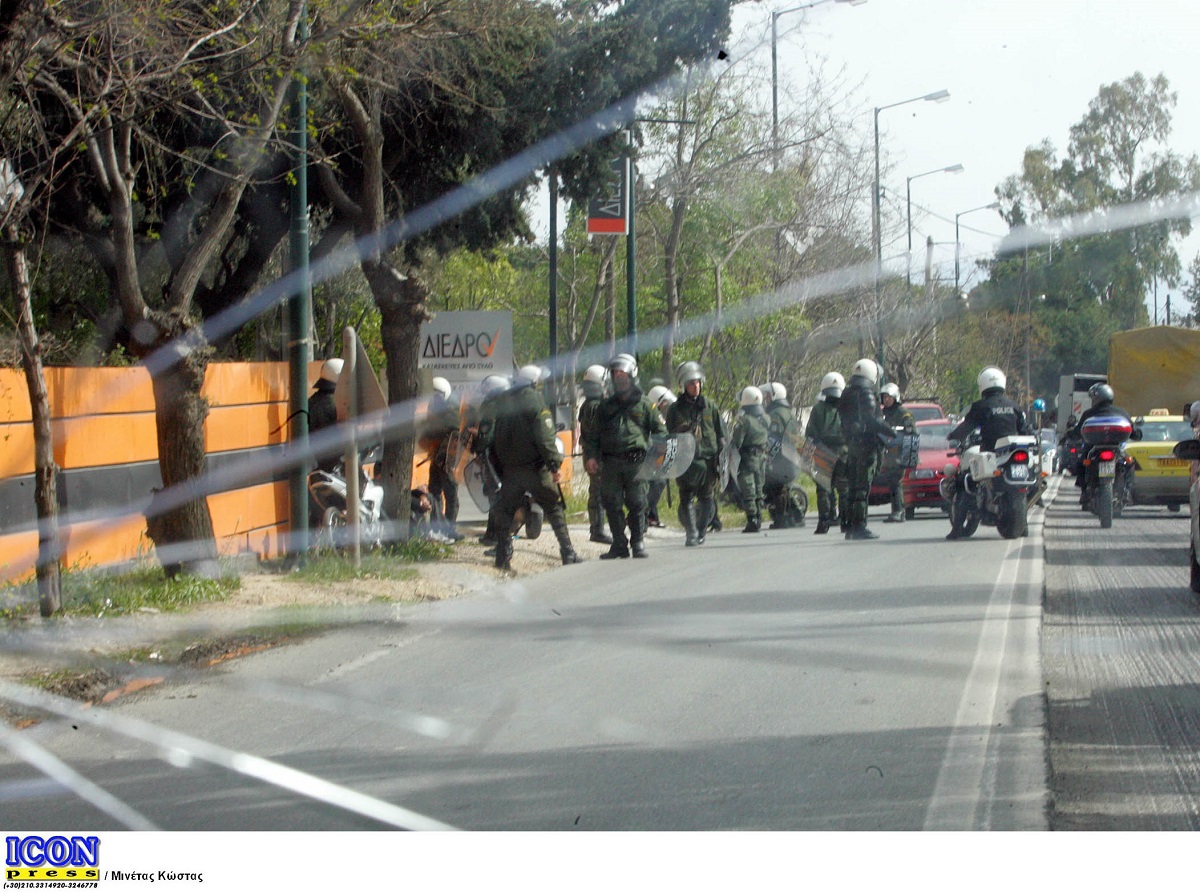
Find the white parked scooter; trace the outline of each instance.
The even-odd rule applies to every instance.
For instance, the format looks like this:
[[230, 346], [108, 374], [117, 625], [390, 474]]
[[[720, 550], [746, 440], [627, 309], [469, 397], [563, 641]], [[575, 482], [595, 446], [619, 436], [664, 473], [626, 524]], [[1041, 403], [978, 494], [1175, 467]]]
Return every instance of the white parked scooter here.
[[[318, 549], [342, 549], [350, 546], [347, 511], [347, 485], [342, 466], [339, 462], [333, 473], [317, 469], [308, 474], [308, 490], [322, 510], [320, 527], [314, 532], [314, 546]], [[359, 534], [361, 543], [376, 547], [381, 545], [384, 529], [383, 507], [384, 488], [373, 479], [363, 475], [359, 498]]]

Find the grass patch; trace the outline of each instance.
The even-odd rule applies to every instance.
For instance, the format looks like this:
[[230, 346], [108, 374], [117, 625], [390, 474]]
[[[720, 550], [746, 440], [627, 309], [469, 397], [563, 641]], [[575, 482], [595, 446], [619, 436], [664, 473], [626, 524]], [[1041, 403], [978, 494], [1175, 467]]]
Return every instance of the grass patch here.
[[[199, 604], [223, 601], [240, 586], [237, 576], [229, 575], [213, 580], [184, 576], [172, 580], [166, 579], [159, 565], [146, 563], [115, 572], [100, 569], [68, 570], [61, 575], [62, 616], [119, 616], [144, 611], [174, 612]], [[23, 621], [38, 614], [38, 599], [35, 581], [0, 587], [0, 618], [9, 622]]]
[[[309, 556], [302, 566], [291, 573], [290, 578], [315, 583], [343, 582], [357, 579], [408, 580], [417, 577], [417, 571], [407, 565], [419, 560], [432, 560], [441, 554], [431, 557], [411, 558], [386, 552], [362, 553], [359, 567], [355, 568], [352, 555], [337, 553], [328, 553]], [[425, 544], [447, 551], [449, 547], [434, 543]]]

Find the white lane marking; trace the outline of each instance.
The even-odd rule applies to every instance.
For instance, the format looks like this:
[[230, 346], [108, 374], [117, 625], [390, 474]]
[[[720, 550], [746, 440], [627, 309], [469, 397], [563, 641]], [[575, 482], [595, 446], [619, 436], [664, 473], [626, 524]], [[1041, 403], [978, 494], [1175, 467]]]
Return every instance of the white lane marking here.
[[[1019, 586], [1028, 587], [1043, 580], [1044, 507], [1038, 506], [1030, 516], [1027, 536], [1009, 541], [984, 616], [973, 664], [963, 690], [954, 724], [925, 817], [924, 830], [988, 830], [991, 826], [990, 802], [994, 794], [999, 755], [993, 744], [993, 732], [1006, 717], [1009, 704], [999, 705], [1006, 714], [997, 718], [997, 700], [1007, 657], [1020, 663], [1022, 655], [1006, 655], [1010, 629], [1018, 620], [1030, 626], [1025, 642], [1037, 642], [1036, 631], [1040, 624], [1040, 609], [1020, 615], [1014, 602]], [[1058, 478], [1054, 478], [1043, 495], [1043, 503], [1048, 505], [1057, 491]], [[1022, 566], [1021, 553], [1026, 546], [1032, 546], [1033, 556]]]

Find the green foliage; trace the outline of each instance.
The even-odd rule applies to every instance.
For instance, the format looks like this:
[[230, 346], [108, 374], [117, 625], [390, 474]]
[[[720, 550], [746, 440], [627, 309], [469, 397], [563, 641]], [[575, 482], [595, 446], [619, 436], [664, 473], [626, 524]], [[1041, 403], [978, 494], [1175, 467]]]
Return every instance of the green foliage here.
[[[1156, 279], [1177, 283], [1181, 266], [1173, 242], [1190, 232], [1190, 219], [1153, 219], [1129, 229], [1064, 238], [1026, 250], [998, 254], [990, 264], [991, 281], [985, 290], [992, 304], [1024, 314], [1033, 300], [1034, 331], [1044, 333], [1041, 345], [1047, 352], [1045, 361], [1038, 363], [1033, 385], [1036, 391], [1052, 394], [1061, 371], [1107, 368], [1108, 337], [1114, 332], [1149, 324], [1144, 300]], [[1200, 163], [1194, 155], [1183, 157], [1166, 148], [1176, 96], [1163, 75], [1149, 80], [1137, 72], [1123, 81], [1102, 86], [1082, 119], [1071, 128], [1067, 155], [1060, 160], [1048, 140], [1026, 151], [1021, 170], [997, 189], [1012, 225], [1053, 223], [1058, 218], [1174, 195], [1200, 187]], [[1045, 295], [1044, 304], [1034, 301], [1036, 295]]]
[[358, 579], [375, 579], [400, 581], [413, 579], [418, 574], [415, 570], [400, 563], [441, 557], [430, 550], [413, 548], [407, 555], [398, 550], [385, 553], [362, 553], [359, 568], [355, 568], [352, 557], [348, 555], [327, 553], [309, 556], [301, 567], [291, 573], [291, 579], [320, 583], [343, 582]]

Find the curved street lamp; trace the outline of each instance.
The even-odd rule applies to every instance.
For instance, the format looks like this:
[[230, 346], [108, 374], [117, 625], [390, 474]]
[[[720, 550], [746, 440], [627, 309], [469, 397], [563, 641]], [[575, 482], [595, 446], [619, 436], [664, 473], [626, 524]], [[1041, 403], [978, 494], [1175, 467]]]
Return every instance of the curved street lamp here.
[[911, 201], [911, 182], [922, 177], [940, 173], [961, 173], [964, 169], [963, 164], [954, 164], [949, 166], [931, 170], [915, 175], [906, 178], [906, 198], [907, 232], [906, 279], [906, 284], [911, 285], [911, 260], [912, 238]]
[[959, 218], [967, 214], [982, 210], [998, 210], [1001, 206], [999, 202], [993, 202], [988, 204], [963, 211], [955, 214], [955, 292], [959, 292], [960, 268], [960, 248], [959, 225]]
[[875, 282], [875, 298], [878, 345], [877, 360], [882, 374], [885, 357], [881, 302], [882, 256], [880, 210], [881, 189], [880, 184], [880, 156], [879, 115], [883, 110], [919, 101], [943, 102], [951, 98], [948, 90], [943, 89], [934, 92], [874, 108], [874, 179], [873, 202], [873, 237], [876, 261]]

